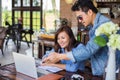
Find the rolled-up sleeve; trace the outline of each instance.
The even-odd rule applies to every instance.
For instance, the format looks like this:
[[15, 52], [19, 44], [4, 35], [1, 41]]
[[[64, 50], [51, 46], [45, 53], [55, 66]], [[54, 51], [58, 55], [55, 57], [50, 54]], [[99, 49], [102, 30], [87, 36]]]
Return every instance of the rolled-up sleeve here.
[[74, 63], [70, 61], [69, 60], [66, 64], [66, 71], [75, 72], [78, 70], [84, 70], [85, 64], [84, 66], [84, 61], [82, 62], [78, 62]]
[[67, 57], [73, 62], [79, 61], [77, 62], [79, 62], [87, 59], [91, 57], [91, 55], [95, 54], [100, 47], [94, 42], [94, 39], [91, 39], [91, 41], [90, 39], [86, 45], [80, 44], [75, 48], [71, 49], [73, 50], [69, 52], [67, 52]]
[[72, 51], [66, 53], [68, 58], [73, 62], [75, 62], [75, 58], [73, 56]]
[[90, 39], [86, 45], [80, 44], [79, 44], [77, 48], [72, 49], [72, 53], [75, 60], [75, 61], [79, 61], [77, 62], [85, 60], [89, 58], [94, 54], [95, 54], [100, 47], [94, 42], [94, 39], [91, 39], [91, 41]]

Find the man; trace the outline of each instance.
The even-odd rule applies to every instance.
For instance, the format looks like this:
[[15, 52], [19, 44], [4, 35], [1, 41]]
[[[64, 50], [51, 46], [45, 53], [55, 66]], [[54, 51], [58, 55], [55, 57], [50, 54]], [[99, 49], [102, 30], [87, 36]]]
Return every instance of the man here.
[[[89, 59], [90, 58], [91, 65], [92, 67], [92, 71], [93, 75], [103, 75], [103, 73], [104, 73], [108, 58], [108, 48], [107, 46], [103, 47], [101, 47], [94, 42], [95, 35], [95, 31], [100, 25], [110, 21], [108, 18], [100, 14], [96, 8], [93, 4], [91, 0], [80, 0], [76, 1], [72, 7], [72, 12], [73, 10], [76, 14], [78, 21], [82, 23], [83, 25], [87, 27], [88, 26], [90, 27], [89, 36], [90, 39], [89, 40], [86, 45], [81, 44], [79, 49], [74, 49], [70, 52], [67, 53], [67, 55], [63, 54], [52, 53], [50, 56], [43, 60], [45, 62], [54, 62], [52, 63], [58, 62], [58, 61], [63, 59], [68, 60], [72, 60], [74, 62], [78, 62]], [[120, 55], [120, 52], [117, 52], [117, 54], [119, 53]], [[118, 59], [118, 56], [117, 57]]]

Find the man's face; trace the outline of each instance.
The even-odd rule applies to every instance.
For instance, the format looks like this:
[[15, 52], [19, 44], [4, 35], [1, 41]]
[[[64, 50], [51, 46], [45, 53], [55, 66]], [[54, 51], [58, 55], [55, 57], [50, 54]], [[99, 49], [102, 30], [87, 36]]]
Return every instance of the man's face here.
[[91, 15], [89, 13], [89, 9], [87, 13], [86, 13], [81, 10], [79, 11], [77, 11], [75, 12], [77, 17], [78, 21], [84, 25], [85, 26], [87, 26], [91, 24]]

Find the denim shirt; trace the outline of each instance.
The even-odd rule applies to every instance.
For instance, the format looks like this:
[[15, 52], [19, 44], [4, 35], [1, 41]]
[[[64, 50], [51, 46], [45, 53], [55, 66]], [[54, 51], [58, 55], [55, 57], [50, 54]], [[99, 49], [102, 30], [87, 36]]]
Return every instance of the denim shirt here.
[[[61, 64], [65, 64], [66, 66], [65, 70], [71, 72], [76, 72], [78, 70], [84, 71], [84, 62], [86, 61], [77, 62], [73, 62], [70, 60], [61, 60], [60, 62]], [[43, 56], [43, 57], [47, 56], [45, 57], [49, 56], [50, 53], [55, 51], [54, 50], [53, 48], [49, 53]], [[62, 51], [60, 51], [61, 53], [59, 54], [65, 54], [65, 50], [63, 49], [58, 49]], [[76, 48], [78, 48], [77, 46]], [[59, 51], [58, 50], [58, 52], [59, 52]]]
[[[98, 46], [94, 41], [95, 34], [95, 30], [102, 24], [111, 21], [106, 17], [104, 16], [99, 13], [97, 13], [94, 23], [93, 27], [92, 25], [89, 32], [89, 38], [90, 38], [86, 45], [80, 44], [79, 46], [79, 50], [78, 48], [74, 48], [70, 53], [69, 51], [69, 55], [67, 52], [67, 57], [71, 59], [73, 62], [77, 62], [82, 61], [88, 59], [92, 60], [91, 61], [92, 74], [95, 75], [103, 75], [103, 74], [105, 70], [104, 70], [107, 65], [108, 56], [107, 52], [108, 54], [108, 48], [107, 46], [103, 47]], [[117, 55], [119, 53], [120, 55], [120, 51], [117, 51]], [[120, 58], [119, 56], [118, 56], [117, 57], [119, 60]], [[119, 61], [116, 62], [119, 63], [120, 63], [120, 59]]]

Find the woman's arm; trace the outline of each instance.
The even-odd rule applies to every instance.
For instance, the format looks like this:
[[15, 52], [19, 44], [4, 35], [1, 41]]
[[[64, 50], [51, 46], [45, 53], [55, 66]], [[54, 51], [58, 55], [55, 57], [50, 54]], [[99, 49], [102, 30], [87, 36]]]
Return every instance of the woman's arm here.
[[63, 69], [67, 70], [65, 71], [76, 72], [78, 69], [83, 70], [84, 70], [84, 62], [78, 62], [76, 63], [70, 62], [66, 64], [59, 63], [53, 64], [55, 63], [43, 63], [42, 66], [52, 66], [57, 67]]
[[53, 51], [54, 53], [54, 49], [53, 49], [49, 51], [46, 51], [45, 55], [42, 56], [42, 60], [43, 60], [49, 56]]

